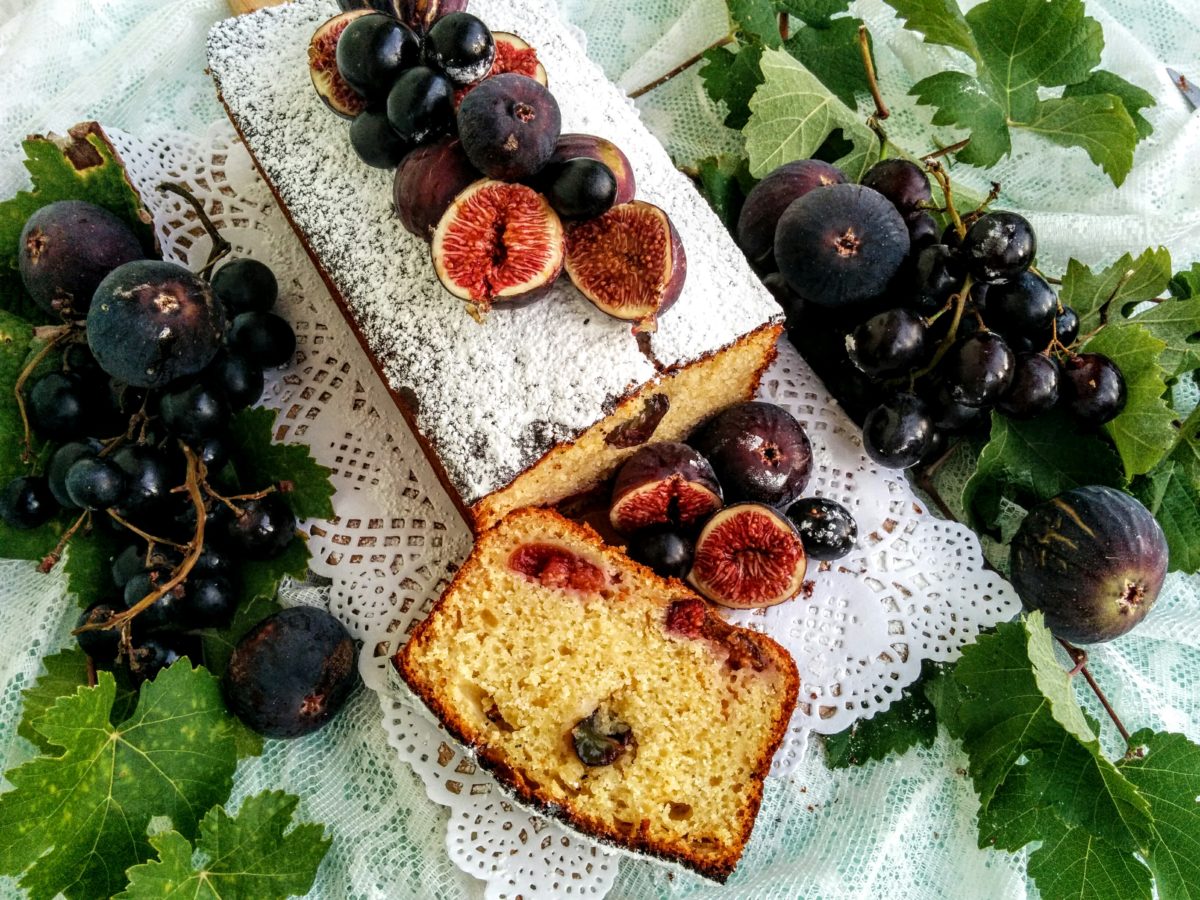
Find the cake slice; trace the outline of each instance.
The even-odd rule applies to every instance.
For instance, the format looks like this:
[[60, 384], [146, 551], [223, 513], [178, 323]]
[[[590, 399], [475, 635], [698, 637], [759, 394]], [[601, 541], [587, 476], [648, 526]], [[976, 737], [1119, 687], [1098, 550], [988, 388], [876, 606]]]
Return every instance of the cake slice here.
[[680, 234], [689, 264], [680, 299], [658, 319], [658, 332], [638, 342], [627, 322], [610, 318], [589, 303], [564, 275], [545, 297], [522, 309], [496, 310], [479, 325], [437, 279], [427, 243], [406, 231], [392, 208], [393, 174], [359, 161], [348, 140], [346, 123], [327, 110], [310, 83], [307, 48], [315, 29], [339, 10], [333, 0], [299, 0], [214, 25], [208, 41], [208, 61], [222, 101], [265, 179], [402, 412], [417, 432], [449, 492], [474, 527], [485, 528], [516, 507], [552, 504], [590, 489], [616, 469], [641, 441], [681, 439], [706, 417], [752, 395], [774, 354], [783, 316], [707, 204], [639, 120], [636, 111], [573, 40], [548, 0], [472, 0], [471, 10], [494, 30], [513, 31], [535, 46], [562, 114], [562, 132], [591, 133], [615, 142], [631, 160], [639, 198], [665, 209]]
[[404, 680], [438, 717], [517, 798], [594, 838], [675, 862], [722, 883], [732, 872], [749, 838], [770, 764], [795, 706], [799, 679], [790, 654], [766, 636], [729, 625], [679, 581], [663, 579], [604, 544], [593, 531], [550, 510], [519, 509], [483, 535], [450, 586], [393, 661]]

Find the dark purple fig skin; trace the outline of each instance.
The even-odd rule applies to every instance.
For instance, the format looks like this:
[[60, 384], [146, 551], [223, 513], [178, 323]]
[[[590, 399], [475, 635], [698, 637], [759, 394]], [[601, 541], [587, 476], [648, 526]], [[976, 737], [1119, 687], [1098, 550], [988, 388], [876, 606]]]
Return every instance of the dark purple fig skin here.
[[1164, 533], [1150, 512], [1135, 497], [1104, 485], [1074, 488], [1032, 509], [1021, 524], [1010, 546], [1011, 582], [1028, 610], [1042, 610], [1048, 627], [1058, 637], [1076, 644], [1106, 642], [1127, 633], [1145, 617], [1158, 597], [1168, 566], [1168, 549]]
[[617, 179], [617, 193], [613, 205], [618, 205], [630, 202], [634, 199], [636, 192], [636, 182], [632, 166], [628, 158], [619, 147], [610, 141], [593, 135], [577, 133], [568, 133], [560, 135], [547, 165], [564, 162], [571, 159], [583, 157], [597, 160], [608, 166]]
[[659, 442], [642, 447], [623, 464], [616, 477], [610, 509], [610, 522], [617, 531], [627, 534], [658, 525], [690, 526], [722, 506], [722, 489], [710, 463], [693, 448], [680, 442]]
[[157, 260], [135, 260], [114, 270], [98, 286], [87, 316], [88, 345], [100, 366], [115, 380], [137, 387], [157, 388], [204, 369], [220, 349], [225, 327], [225, 313], [208, 283], [178, 264]]
[[405, 229], [426, 241], [430, 241], [440, 218], [449, 207], [454, 197], [466, 187], [484, 176], [470, 164], [457, 138], [446, 138], [435, 143], [420, 147], [407, 154], [397, 169], [394, 181], [393, 194], [396, 211]]
[[605, 437], [605, 443], [611, 446], [624, 449], [640, 446], [650, 440], [661, 421], [670, 409], [670, 398], [664, 394], [653, 394], [644, 401], [641, 411], [633, 418], [614, 427]]
[[561, 115], [557, 102], [547, 88], [531, 78], [512, 72], [484, 79], [464, 98], [458, 112], [458, 129], [463, 149], [473, 165], [489, 177], [507, 181], [518, 181], [533, 176], [543, 168], [554, 153], [561, 131]]
[[886, 289], [909, 253], [910, 239], [907, 224], [890, 201], [871, 188], [852, 184], [834, 184], [812, 190], [789, 205], [781, 217], [776, 231], [774, 248], [777, 265], [790, 287], [806, 301], [832, 307], [852, 306], [877, 296]]
[[144, 258], [145, 254], [137, 238], [125, 222], [106, 209], [85, 201], [59, 201], [43, 207], [32, 214], [23, 227], [19, 241], [18, 267], [24, 286], [38, 306], [52, 315], [76, 318], [86, 315], [97, 286], [114, 269], [127, 262]]
[[791, 203], [815, 188], [832, 184], [845, 183], [846, 177], [838, 168], [819, 160], [803, 159], [781, 165], [762, 179], [748, 194], [739, 216], [736, 229], [737, 242], [751, 263], [762, 272], [775, 271], [774, 245], [776, 229], [780, 218]]
[[227, 707], [255, 732], [268, 737], [291, 738], [308, 734], [322, 727], [340, 710], [359, 680], [355, 642], [340, 621], [323, 609], [299, 606], [285, 609], [264, 619], [241, 639], [234, 650], [222, 682]]
[[395, 17], [419, 34], [423, 34], [436, 19], [448, 13], [466, 11], [469, 0], [338, 0], [339, 7], [344, 11], [363, 9], [372, 9]]
[[729, 502], [752, 501], [775, 507], [784, 507], [801, 497], [810, 477], [812, 466], [812, 448], [803, 427], [790, 413], [776, 405], [759, 401], [751, 401], [733, 406], [711, 418], [689, 442], [710, 462]]

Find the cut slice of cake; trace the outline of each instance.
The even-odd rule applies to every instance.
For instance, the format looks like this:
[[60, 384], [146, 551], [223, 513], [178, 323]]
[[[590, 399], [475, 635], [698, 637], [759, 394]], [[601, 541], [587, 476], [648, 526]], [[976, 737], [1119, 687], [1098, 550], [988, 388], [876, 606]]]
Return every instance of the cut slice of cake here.
[[591, 488], [616, 469], [641, 441], [680, 439], [714, 412], [751, 397], [773, 355], [783, 316], [705, 201], [638, 119], [637, 112], [578, 46], [548, 0], [473, 0], [471, 8], [492, 29], [518, 33], [536, 47], [562, 114], [562, 131], [596, 134], [617, 144], [632, 161], [638, 197], [667, 211], [686, 248], [687, 276], [681, 296], [640, 344], [627, 322], [610, 318], [591, 305], [564, 275], [542, 299], [521, 309], [495, 310], [479, 325], [438, 281], [426, 243], [406, 231], [393, 208], [393, 172], [369, 167], [358, 158], [348, 139], [346, 123], [327, 110], [310, 83], [307, 50], [313, 31], [339, 9], [333, 0], [299, 0], [217, 24], [208, 38], [208, 60], [223, 103], [264, 177], [394, 399], [423, 442], [443, 481], [472, 524], [483, 529], [514, 508], [555, 503]]
[[604, 544], [592, 530], [549, 510], [516, 510], [482, 536], [451, 585], [394, 660], [403, 679], [448, 728], [518, 798], [590, 836], [683, 865], [721, 882], [734, 870], [748, 840], [761, 799], [764, 780], [796, 702], [799, 681], [796, 666], [786, 650], [762, 634], [729, 625], [679, 581], [663, 579]]

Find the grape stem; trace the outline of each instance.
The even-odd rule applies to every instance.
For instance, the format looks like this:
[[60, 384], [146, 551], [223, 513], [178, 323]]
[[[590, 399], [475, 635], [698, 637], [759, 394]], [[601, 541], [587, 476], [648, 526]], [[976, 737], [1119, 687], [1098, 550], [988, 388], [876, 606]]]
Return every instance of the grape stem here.
[[786, 41], [789, 36], [789, 17], [787, 12], [780, 12], [778, 15], [778, 29], [781, 40]]
[[972, 277], [968, 274], [958, 292], [951, 299], [953, 314], [947, 333], [939, 344], [929, 363], [924, 367], [918, 370], [911, 376], [910, 383], [934, 371], [957, 338], [957, 333], [973, 283]]
[[971, 138], [968, 137], [961, 140], [924, 155], [920, 159], [924, 164], [940, 158], [957, 152], [965, 148], [970, 142]]
[[869, 88], [876, 110], [874, 118], [879, 121], [886, 120], [891, 114], [883, 99], [871, 53], [870, 35], [865, 23], [858, 26], [857, 39]]
[[630, 99], [636, 99], [668, 82], [702, 60], [709, 51], [726, 45], [734, 41], [734, 34], [727, 34], [696, 54], [690, 57], [655, 80], [632, 91], [628, 95]]
[[63, 534], [52, 551], [43, 558], [39, 564], [38, 571], [43, 574], [47, 574], [57, 565], [68, 543], [78, 530], [90, 521], [91, 512], [85, 510]]
[[158, 185], [158, 190], [176, 194], [188, 202], [210, 239], [212, 244], [207, 261], [197, 274], [206, 280], [210, 277], [213, 266], [232, 251], [232, 245], [220, 233], [205, 211], [202, 204], [192, 193], [182, 186], [174, 183], [164, 182]]
[[28, 463], [32, 456], [32, 438], [31, 427], [28, 417], [24, 395], [24, 387], [31, 375], [58, 345], [71, 336], [74, 326], [68, 325], [58, 326], [50, 332], [51, 336], [43, 346], [25, 366], [18, 376], [13, 389], [23, 429], [23, 441], [22, 462]]
[[[203, 464], [189, 446], [180, 443], [187, 462], [187, 475], [183, 489], [188, 495], [196, 512], [196, 526], [192, 539], [187, 546], [187, 555], [172, 572], [171, 577], [127, 609], [113, 615], [101, 622], [90, 622], [74, 630], [73, 635], [85, 631], [119, 628], [124, 639], [129, 633], [130, 623], [136, 616], [173, 590], [186, 579], [198, 560], [203, 550], [205, 524], [207, 519], [204, 501], [200, 486], [205, 476]], [[131, 658], [131, 666], [136, 667], [136, 660]]]
[[1088, 659], [1087, 653], [1079, 648], [1075, 647], [1065, 640], [1058, 638], [1059, 643], [1075, 663], [1075, 667], [1068, 675], [1082, 674], [1089, 686], [1127, 744], [1127, 757], [1140, 756], [1140, 751], [1134, 747], [1130, 733], [1124, 724], [1099, 685], [1087, 665]]
[[187, 550], [189, 545], [153, 535], [143, 530], [120, 515], [114, 509], [110, 509], [106, 512], [115, 521], [122, 526], [148, 542], [149, 545], [160, 544], [179, 550]]
[[936, 159], [927, 159], [925, 168], [937, 181], [945, 202], [945, 211], [949, 216], [960, 238], [965, 237], [966, 228], [954, 205], [950, 180], [941, 162]]
[[260, 499], [278, 490], [274, 484], [257, 492], [226, 496], [219, 493], [204, 479], [201, 483], [202, 488], [210, 497], [226, 505], [237, 517], [243, 515], [243, 510], [236, 505], [236, 501], [247, 501]]

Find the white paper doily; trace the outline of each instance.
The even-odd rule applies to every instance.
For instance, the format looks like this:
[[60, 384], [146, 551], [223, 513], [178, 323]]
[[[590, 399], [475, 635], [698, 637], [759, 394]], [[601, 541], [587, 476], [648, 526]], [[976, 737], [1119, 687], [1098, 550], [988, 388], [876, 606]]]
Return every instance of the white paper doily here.
[[[146, 140], [109, 132], [154, 216], [164, 254], [197, 269], [207, 256], [209, 241], [180, 198], [153, 189], [161, 180], [180, 182], [195, 194], [237, 254], [262, 259], [281, 277], [281, 309], [298, 333], [294, 364], [269, 374], [263, 403], [279, 411], [276, 439], [306, 442], [318, 461], [334, 470], [334, 521], [307, 523], [314, 573], [332, 580], [331, 608], [364, 643], [361, 666], [365, 682], [379, 695], [388, 741], [422, 779], [430, 798], [451, 810], [445, 845], [452, 861], [487, 884], [487, 897], [603, 896], [614, 882], [619, 854], [513, 804], [396, 680], [387, 660], [430, 607], [470, 547], [470, 536], [415, 440], [227, 122], [221, 120], [201, 139], [173, 133]], [[794, 772], [805, 754], [810, 732], [834, 733], [889, 706], [919, 673], [923, 659], [951, 660], [980, 629], [1016, 615], [1020, 605], [1010, 586], [985, 568], [978, 541], [967, 528], [930, 516], [900, 473], [879, 468], [863, 455], [859, 432], [790, 345], [784, 341], [759, 395], [788, 409], [805, 425], [814, 448], [814, 475], [807, 492], [847, 504], [858, 521], [860, 540], [855, 552], [831, 565], [812, 566], [803, 596], [770, 610], [732, 614], [730, 619], [770, 634], [794, 654], [802, 678], [801, 700], [772, 771], [778, 777]]]

